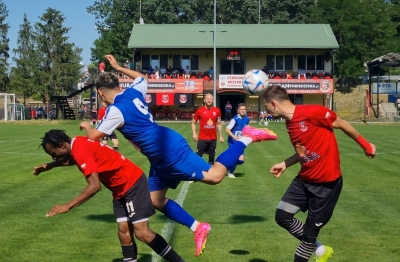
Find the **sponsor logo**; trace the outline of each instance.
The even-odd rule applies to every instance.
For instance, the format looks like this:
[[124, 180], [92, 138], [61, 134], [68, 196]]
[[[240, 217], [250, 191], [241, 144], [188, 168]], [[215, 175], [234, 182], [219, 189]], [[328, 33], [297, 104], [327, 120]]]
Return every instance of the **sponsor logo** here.
[[150, 94], [146, 94], [145, 99], [146, 103], [151, 103], [152, 99], [151, 95]]
[[305, 122], [303, 121], [302, 120], [299, 124], [299, 127], [302, 132], [306, 132], [308, 128]]
[[164, 103], [168, 103], [169, 101], [169, 95], [164, 95], [163, 93], [162, 98], [162, 102]]
[[326, 119], [330, 118], [331, 115], [330, 112], [326, 112], [325, 118], [328, 118]]
[[318, 227], [322, 226], [324, 224], [322, 223], [316, 223], [315, 225]]
[[81, 169], [85, 169], [86, 167], [86, 163], [82, 164], [81, 167], [80, 165]]
[[213, 112], [213, 116], [216, 116], [216, 112]]
[[186, 103], [187, 101], [187, 95], [183, 94], [181, 94], [179, 98], [180, 103]]
[[331, 82], [326, 80], [322, 80], [320, 84], [320, 90], [324, 93], [326, 93], [330, 91], [331, 89]]

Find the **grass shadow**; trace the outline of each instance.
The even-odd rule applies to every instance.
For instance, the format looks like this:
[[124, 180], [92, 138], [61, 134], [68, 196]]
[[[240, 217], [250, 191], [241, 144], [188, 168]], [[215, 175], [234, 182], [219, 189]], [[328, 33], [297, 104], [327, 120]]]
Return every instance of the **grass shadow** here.
[[116, 220], [114, 214], [104, 214], [96, 215], [92, 214], [87, 216], [87, 219], [95, 221], [98, 221], [110, 223], [116, 223]]
[[246, 250], [239, 250], [235, 249], [237, 250], [232, 250], [228, 252], [234, 255], [245, 255], [250, 254], [250, 252]]
[[266, 221], [266, 218], [261, 216], [243, 215], [235, 215], [230, 218], [230, 223], [242, 223], [257, 222], [261, 222]]
[[249, 262], [267, 262], [269, 261], [262, 259], [258, 259], [257, 258], [249, 260]]
[[234, 173], [234, 174], [236, 178], [242, 177], [246, 174], [242, 173]]
[[[151, 261], [152, 257], [152, 255], [148, 254], [144, 254], [146, 255], [142, 255], [137, 261], [138, 262], [146, 262]], [[123, 262], [123, 258], [115, 258], [117, 259], [114, 259], [110, 262]]]

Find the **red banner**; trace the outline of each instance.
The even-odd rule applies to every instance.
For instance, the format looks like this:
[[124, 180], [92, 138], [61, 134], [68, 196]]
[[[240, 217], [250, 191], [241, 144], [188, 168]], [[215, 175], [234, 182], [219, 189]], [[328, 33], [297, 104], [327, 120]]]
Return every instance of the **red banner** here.
[[367, 88], [366, 91], [366, 114], [369, 118], [370, 114], [370, 94]]
[[[147, 93], [203, 93], [204, 83], [203, 79], [148, 79], [148, 88]], [[132, 79], [128, 78], [119, 78], [120, 87], [124, 89], [129, 87], [132, 83]]]
[[166, 94], [161, 93], [157, 93], [156, 96], [156, 105], [174, 105], [174, 94], [172, 93], [164, 93]]

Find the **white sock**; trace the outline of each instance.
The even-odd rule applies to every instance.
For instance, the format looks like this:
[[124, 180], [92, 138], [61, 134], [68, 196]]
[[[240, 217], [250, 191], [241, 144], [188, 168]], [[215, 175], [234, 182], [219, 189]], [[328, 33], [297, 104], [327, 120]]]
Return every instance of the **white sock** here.
[[195, 231], [199, 223], [196, 219], [190, 228], [192, 231], [192, 232], [196, 232]]
[[244, 145], [245, 143], [246, 147], [250, 144], [252, 143], [252, 138], [248, 137], [242, 137], [238, 140], [241, 141]]
[[323, 245], [319, 245], [321, 246], [316, 246], [315, 251], [316, 256], [321, 256], [325, 254], [326, 250], [325, 246]]

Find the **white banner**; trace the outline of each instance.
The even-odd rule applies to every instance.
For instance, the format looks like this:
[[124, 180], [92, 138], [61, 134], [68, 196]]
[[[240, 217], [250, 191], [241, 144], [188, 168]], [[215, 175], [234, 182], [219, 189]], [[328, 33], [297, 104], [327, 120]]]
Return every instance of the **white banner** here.
[[225, 88], [242, 89], [242, 81], [244, 77], [244, 75], [221, 75], [220, 73], [219, 78], [219, 88]]
[[[396, 94], [396, 83], [392, 82], [387, 83], [385, 82], [381, 82], [383, 83], [379, 83], [379, 94]], [[373, 94], [377, 94], [377, 83], [373, 83], [372, 88], [372, 92]], [[400, 86], [398, 86], [397, 94], [400, 94]]]

